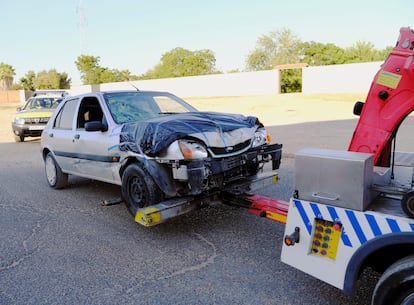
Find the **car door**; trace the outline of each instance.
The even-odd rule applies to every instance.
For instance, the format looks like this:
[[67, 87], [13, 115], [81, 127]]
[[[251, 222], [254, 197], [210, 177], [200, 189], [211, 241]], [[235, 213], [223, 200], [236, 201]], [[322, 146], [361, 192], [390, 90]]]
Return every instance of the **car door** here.
[[[79, 175], [106, 182], [120, 184], [121, 182], [119, 175], [119, 134], [116, 127], [112, 123], [109, 127], [107, 117], [110, 114], [106, 111], [105, 104], [101, 104], [98, 97], [94, 96], [85, 96], [80, 102], [79, 109], [75, 124], [73, 139], [73, 150], [75, 159], [74, 168]], [[96, 121], [100, 122], [107, 127], [106, 130], [89, 131], [85, 129], [85, 123]]]
[[73, 154], [74, 123], [75, 114], [77, 110], [79, 101], [78, 97], [65, 101], [55, 118], [50, 129], [45, 130], [48, 146], [53, 153], [58, 164], [65, 173], [75, 173]]

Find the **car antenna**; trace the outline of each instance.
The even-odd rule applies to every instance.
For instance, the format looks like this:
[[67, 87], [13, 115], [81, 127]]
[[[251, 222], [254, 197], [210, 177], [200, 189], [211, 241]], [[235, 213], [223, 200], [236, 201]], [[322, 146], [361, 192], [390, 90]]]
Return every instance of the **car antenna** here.
[[131, 83], [129, 84], [136, 89], [138, 91], [140, 91], [138, 87], [137, 87]]

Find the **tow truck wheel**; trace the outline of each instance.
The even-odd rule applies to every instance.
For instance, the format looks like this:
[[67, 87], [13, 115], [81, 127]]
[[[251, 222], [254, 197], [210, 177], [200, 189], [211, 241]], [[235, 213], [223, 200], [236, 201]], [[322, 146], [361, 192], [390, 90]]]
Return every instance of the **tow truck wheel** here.
[[414, 218], [414, 191], [412, 191], [407, 193], [403, 196], [403, 197], [401, 201], [401, 206], [403, 210], [410, 218]]
[[374, 290], [372, 300], [372, 305], [406, 305], [413, 304], [414, 298], [414, 256], [409, 256], [398, 261], [389, 267], [380, 278]]
[[136, 212], [138, 208], [142, 208], [146, 206], [153, 205], [161, 200], [161, 192], [158, 187], [155, 183], [152, 178], [142, 167], [135, 163], [128, 166], [125, 171], [122, 178], [122, 184], [121, 191], [122, 197], [126, 204], [131, 214], [135, 217]]
[[57, 163], [52, 154], [52, 153], [49, 152], [46, 156], [45, 161], [45, 172], [48, 183], [52, 188], [59, 189], [66, 187], [68, 183], [68, 175], [62, 172], [61, 168], [60, 167]]

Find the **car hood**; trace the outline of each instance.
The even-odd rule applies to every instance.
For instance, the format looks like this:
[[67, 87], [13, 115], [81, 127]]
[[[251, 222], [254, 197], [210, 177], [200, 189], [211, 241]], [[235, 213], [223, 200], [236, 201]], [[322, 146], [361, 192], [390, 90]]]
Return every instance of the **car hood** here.
[[176, 140], [186, 138], [196, 138], [201, 140], [208, 148], [233, 147], [246, 142], [250, 143], [258, 126], [263, 126], [256, 117], [233, 114], [210, 112], [189, 112], [187, 113], [173, 114], [142, 121], [126, 123], [123, 125], [120, 137], [120, 149], [127, 151], [142, 152], [148, 155], [153, 156], [160, 152]]
[[15, 117], [21, 118], [38, 117], [51, 117], [53, 113], [53, 110], [28, 110], [26, 111], [22, 111], [15, 114]]

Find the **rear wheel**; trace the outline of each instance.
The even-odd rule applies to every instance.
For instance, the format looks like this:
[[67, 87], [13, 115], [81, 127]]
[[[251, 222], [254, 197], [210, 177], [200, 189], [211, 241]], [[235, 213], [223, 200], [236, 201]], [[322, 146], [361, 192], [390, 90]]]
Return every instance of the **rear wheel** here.
[[161, 192], [156, 184], [150, 175], [138, 164], [135, 163], [128, 166], [125, 171], [122, 178], [122, 185], [121, 190], [123, 199], [125, 202], [131, 214], [135, 217], [136, 212], [138, 208], [142, 208], [159, 202], [162, 198]]
[[372, 300], [372, 305], [408, 305], [413, 304], [414, 298], [414, 256], [410, 256], [396, 262], [386, 270], [379, 280], [374, 290]]
[[59, 189], [66, 187], [68, 183], [68, 175], [62, 172], [61, 168], [60, 167], [57, 163], [51, 152], [50, 152], [46, 155], [45, 162], [45, 172], [48, 183], [52, 188]]

